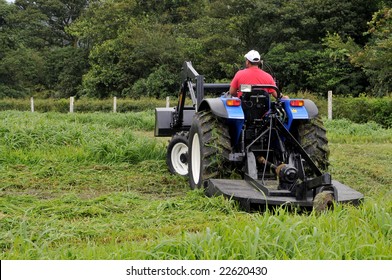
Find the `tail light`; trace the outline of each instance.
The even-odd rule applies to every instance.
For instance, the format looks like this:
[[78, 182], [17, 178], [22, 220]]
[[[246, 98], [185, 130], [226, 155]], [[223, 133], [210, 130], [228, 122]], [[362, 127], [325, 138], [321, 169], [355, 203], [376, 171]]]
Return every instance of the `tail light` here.
[[232, 107], [236, 107], [241, 105], [241, 100], [239, 99], [227, 99], [226, 102], [227, 106]]
[[295, 107], [303, 107], [304, 105], [304, 100], [290, 100], [290, 106]]

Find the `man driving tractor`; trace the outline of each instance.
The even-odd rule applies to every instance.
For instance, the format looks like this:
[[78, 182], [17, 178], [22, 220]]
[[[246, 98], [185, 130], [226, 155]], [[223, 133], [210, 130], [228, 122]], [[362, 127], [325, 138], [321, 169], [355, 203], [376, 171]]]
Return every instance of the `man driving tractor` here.
[[[258, 84], [271, 85], [276, 86], [275, 80], [273, 78], [270, 74], [259, 68], [261, 61], [259, 52], [254, 50], [250, 50], [244, 57], [246, 58], [246, 68], [237, 72], [234, 77], [230, 84], [230, 88], [229, 93], [234, 97], [241, 97], [242, 93], [239, 91], [241, 84]], [[278, 93], [273, 89], [266, 89], [266, 91], [273, 95], [276, 99]]]

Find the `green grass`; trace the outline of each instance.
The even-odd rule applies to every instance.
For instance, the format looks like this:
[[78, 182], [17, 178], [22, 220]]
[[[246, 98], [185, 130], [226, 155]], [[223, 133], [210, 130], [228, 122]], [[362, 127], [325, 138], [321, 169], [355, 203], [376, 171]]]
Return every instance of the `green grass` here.
[[380, 125], [374, 122], [369, 122], [365, 124], [360, 124], [354, 123], [346, 119], [341, 119], [339, 120], [327, 121], [325, 123], [328, 134], [329, 141], [333, 143], [347, 143], [351, 144], [358, 143], [362, 144], [371, 143], [392, 143], [392, 129], [385, 129]]
[[169, 175], [165, 162], [167, 139], [153, 138], [154, 115], [152, 111], [122, 114], [102, 113], [71, 114], [49, 113], [29, 113], [6, 111], [0, 114], [0, 259], [392, 259], [392, 141], [391, 132], [373, 124], [356, 125], [346, 121], [326, 121], [331, 151], [331, 172], [334, 178], [364, 193], [366, 201], [359, 207], [337, 205], [334, 211], [318, 214], [287, 213], [283, 208], [276, 213], [245, 213], [233, 202], [220, 197], [208, 198], [200, 191], [191, 191], [185, 178]]

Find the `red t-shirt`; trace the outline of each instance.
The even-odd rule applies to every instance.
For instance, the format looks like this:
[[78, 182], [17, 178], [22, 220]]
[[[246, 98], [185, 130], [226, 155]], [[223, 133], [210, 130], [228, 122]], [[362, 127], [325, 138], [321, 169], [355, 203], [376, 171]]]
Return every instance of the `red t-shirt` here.
[[[259, 84], [263, 84], [272, 85], [276, 86], [275, 82], [272, 76], [258, 67], [251, 67], [238, 71], [231, 82], [230, 86], [239, 90], [241, 84], [246, 84], [250, 85]], [[272, 89], [266, 89], [266, 91], [270, 93], [274, 92], [274, 90]], [[242, 95], [243, 94], [239, 92], [238, 96]]]

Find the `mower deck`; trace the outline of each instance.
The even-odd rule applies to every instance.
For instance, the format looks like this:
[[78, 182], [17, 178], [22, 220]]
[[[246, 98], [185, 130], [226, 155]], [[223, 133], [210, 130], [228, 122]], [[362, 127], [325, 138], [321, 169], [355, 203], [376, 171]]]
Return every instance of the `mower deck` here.
[[[247, 211], [251, 211], [253, 209], [264, 209], [269, 206], [274, 206], [286, 204], [289, 205], [294, 205], [310, 209], [313, 207], [313, 196], [310, 195], [303, 200], [297, 200], [295, 197], [287, 195], [287, 191], [281, 191], [281, 195], [275, 186], [278, 185], [277, 181], [266, 181], [266, 187], [268, 188], [275, 189], [272, 195], [267, 196], [261, 191], [244, 180], [216, 179], [210, 179], [205, 193], [209, 196], [215, 196], [222, 195], [227, 198], [232, 199], [239, 202], [241, 206]], [[331, 181], [337, 192], [337, 197], [336, 201], [339, 203], [350, 203], [357, 206], [363, 198], [362, 194], [339, 182], [334, 180]]]

